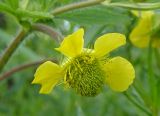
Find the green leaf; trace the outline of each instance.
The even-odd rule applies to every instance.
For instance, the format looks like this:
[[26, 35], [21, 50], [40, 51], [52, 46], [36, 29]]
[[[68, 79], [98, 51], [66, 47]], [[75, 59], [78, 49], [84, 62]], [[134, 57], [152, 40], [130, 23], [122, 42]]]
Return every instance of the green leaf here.
[[113, 8], [100, 5], [99, 6], [83, 8], [84, 9], [79, 9], [67, 12], [59, 15], [54, 18], [59, 18], [74, 22], [84, 25], [103, 24], [114, 24], [118, 22], [119, 23], [123, 23], [130, 22], [132, 18], [130, 17], [130, 13], [126, 10], [119, 8]]
[[84, 37], [85, 39], [84, 38], [85, 42], [85, 47], [93, 48], [94, 42], [95, 40], [101, 33], [105, 28], [107, 26], [101, 25], [94, 25], [90, 26], [86, 26], [85, 30], [86, 32]]
[[50, 19], [53, 18], [53, 15], [50, 14], [46, 12], [32, 11], [25, 10], [21, 9], [17, 9], [16, 12], [16, 13], [18, 16], [18, 17], [22, 18], [26, 18], [39, 19], [44, 19], [42, 18], [46, 19]]
[[28, 10], [35, 11], [39, 11], [43, 12], [41, 11], [46, 12], [50, 10], [48, 9], [53, 9], [54, 5], [56, 1], [60, 1], [58, 0], [29, 0], [27, 7]]

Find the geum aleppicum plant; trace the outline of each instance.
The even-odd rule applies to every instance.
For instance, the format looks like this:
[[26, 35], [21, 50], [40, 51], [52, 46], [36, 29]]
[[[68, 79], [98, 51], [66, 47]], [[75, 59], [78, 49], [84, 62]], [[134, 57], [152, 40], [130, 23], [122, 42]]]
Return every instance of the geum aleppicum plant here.
[[133, 67], [131, 63], [125, 59], [121, 57], [117, 57], [111, 58], [105, 56], [108, 54], [113, 50], [125, 44], [126, 43], [126, 39], [124, 35], [117, 33], [112, 33], [106, 34], [102, 36], [97, 39], [94, 45], [94, 49], [89, 49], [83, 48], [84, 42], [83, 38], [84, 32], [85, 31], [81, 28], [72, 34], [64, 38], [64, 39], [59, 48], [55, 48], [67, 57], [60, 66], [50, 61], [48, 61], [39, 66], [37, 70], [36, 69], [35, 77], [32, 83], [37, 84], [41, 84], [40, 94], [41, 93], [46, 94], [50, 93], [53, 88], [58, 84], [63, 82], [64, 83], [66, 87], [73, 88], [76, 92], [77, 93], [83, 96], [95, 96], [100, 93], [104, 85], [106, 84], [113, 90], [118, 92], [122, 92], [128, 89], [129, 85], [131, 85], [135, 76], [135, 72]]

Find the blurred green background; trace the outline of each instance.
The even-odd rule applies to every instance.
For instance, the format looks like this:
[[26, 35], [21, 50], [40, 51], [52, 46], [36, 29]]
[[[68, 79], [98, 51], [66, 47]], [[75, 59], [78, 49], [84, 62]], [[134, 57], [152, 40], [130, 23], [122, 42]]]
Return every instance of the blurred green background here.
[[[102, 93], [95, 97], [82, 97], [77, 95], [71, 90], [65, 90], [62, 85], [57, 86], [51, 94], [47, 95], [42, 95], [38, 93], [40, 86], [36, 85], [31, 85], [31, 81], [33, 80], [36, 67], [31, 67], [15, 74], [10, 76], [9, 78], [0, 82], [0, 116], [69, 116], [145, 116], [146, 114], [141, 110], [133, 105], [126, 97], [123, 93], [117, 93], [112, 91], [106, 86], [104, 88]], [[58, 15], [52, 20], [48, 20], [24, 19], [25, 20], [30, 20], [34, 22], [42, 23], [52, 27], [65, 36], [71, 33], [77, 29], [77, 28], [82, 27], [85, 29], [85, 47], [93, 48], [93, 45], [96, 38], [105, 33], [114, 32], [124, 33], [127, 37], [137, 21], [136, 17], [132, 15], [130, 11], [122, 8], [118, 8], [106, 7], [99, 5], [96, 6], [75, 10]], [[61, 59], [62, 55], [54, 50], [55, 46], [56, 47], [60, 45], [49, 36], [43, 33], [35, 31], [31, 31], [29, 35], [25, 39], [10, 59], [2, 72], [5, 72], [21, 64], [28, 63], [41, 60], [46, 58], [50, 58]], [[142, 100], [135, 90], [134, 86], [139, 87], [143, 92], [143, 88], [149, 96], [148, 88], [147, 73], [147, 48], [143, 49], [140, 49], [133, 46], [127, 38], [127, 44], [119, 49], [112, 52], [111, 56], [122, 56], [130, 61], [134, 65], [136, 72], [136, 79], [134, 85], [130, 87], [127, 92], [131, 94], [134, 97], [138, 99], [141, 104], [145, 106]], [[17, 21], [12, 15], [5, 13], [0, 13], [0, 54], [2, 54], [4, 50], [7, 46], [13, 39], [16, 35], [20, 27], [20, 25]], [[35, 0], [33, 1], [29, 0], [28, 2], [27, 9], [31, 10], [42, 11], [50, 11], [60, 6], [71, 3], [81, 1], [79, 0]], [[156, 59], [153, 65], [154, 65], [154, 70], [158, 78], [160, 74], [158, 68], [160, 63]], [[14, 0], [0, 0], [0, 2], [7, 1], [12, 8]], [[113, 2], [132, 2], [125, 0], [113, 0]], [[160, 0], [142, 0], [148, 2], [156, 2]], [[22, 4], [25, 0], [21, 0]], [[160, 79], [158, 79], [159, 84], [160, 83]]]

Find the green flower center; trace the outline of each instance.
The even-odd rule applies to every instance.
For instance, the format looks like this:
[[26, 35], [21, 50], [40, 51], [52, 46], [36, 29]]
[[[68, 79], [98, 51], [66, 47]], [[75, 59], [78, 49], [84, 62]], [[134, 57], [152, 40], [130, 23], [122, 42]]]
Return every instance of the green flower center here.
[[95, 96], [100, 93], [104, 84], [104, 72], [101, 67], [102, 63], [101, 61], [90, 54], [85, 54], [87, 53], [83, 54], [82, 54], [72, 59], [72, 61], [67, 65], [66, 80], [67, 84], [72, 88], [79, 94], [83, 96]]

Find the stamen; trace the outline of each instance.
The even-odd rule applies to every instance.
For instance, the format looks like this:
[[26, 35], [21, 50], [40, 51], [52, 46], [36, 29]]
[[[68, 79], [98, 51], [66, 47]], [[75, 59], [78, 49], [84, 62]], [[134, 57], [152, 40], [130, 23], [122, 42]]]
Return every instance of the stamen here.
[[84, 53], [80, 55], [71, 60], [69, 64], [67, 64], [66, 79], [67, 84], [72, 88], [79, 94], [83, 96], [95, 96], [100, 93], [104, 84], [104, 73], [101, 67], [101, 63], [99, 59], [95, 58], [95, 57], [88, 53]]

